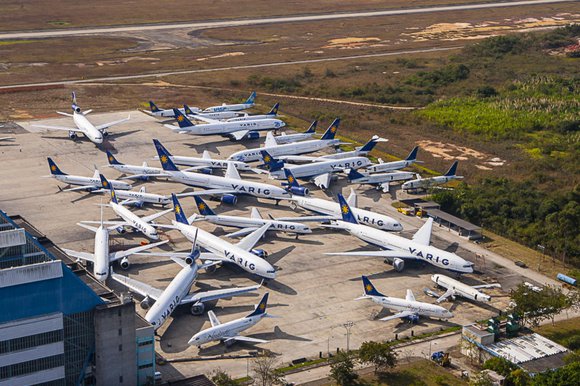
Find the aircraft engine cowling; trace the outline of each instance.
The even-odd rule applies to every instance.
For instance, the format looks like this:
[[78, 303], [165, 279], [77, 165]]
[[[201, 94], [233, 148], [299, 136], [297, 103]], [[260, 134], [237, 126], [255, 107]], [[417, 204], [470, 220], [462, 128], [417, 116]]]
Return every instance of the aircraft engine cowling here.
[[143, 208], [144, 204], [144, 202], [142, 201], [137, 201], [132, 204], [135, 208]]
[[198, 170], [200, 171], [200, 172], [207, 175], [212, 175], [213, 173], [213, 172], [212, 168], [203, 168]]
[[407, 316], [406, 318], [410, 323], [415, 324], [419, 322], [419, 315], [409, 315], [411, 316]]
[[103, 137], [107, 137], [109, 134], [110, 133], [106, 130], [102, 130], [102, 133]]
[[299, 187], [294, 186], [289, 188], [289, 192], [294, 195], [303, 196], [308, 196], [309, 194], [309, 188]]
[[403, 259], [395, 258], [392, 264], [394, 268], [397, 272], [401, 272], [405, 269], [404, 268], [405, 263]]
[[141, 308], [145, 310], [149, 309], [151, 305], [151, 300], [149, 296], [146, 296], [140, 303]]
[[125, 228], [123, 226], [119, 226], [116, 228], [115, 229], [118, 233], [122, 234], [126, 232]]
[[68, 134], [69, 138], [72, 139], [76, 139], [77, 137], [77, 133], [73, 131], [69, 131]]
[[121, 268], [125, 270], [129, 268], [130, 266], [129, 260], [126, 257], [122, 259], [120, 263]]
[[251, 250], [251, 253], [261, 258], [267, 258], [268, 256], [268, 252], [262, 249], [257, 248]]
[[137, 178], [138, 180], [143, 181], [149, 181], [150, 179], [150, 177], [148, 176], [141, 176]]
[[194, 262], [194, 258], [193, 258], [190, 256], [189, 256], [185, 258], [185, 263], [191, 266]]
[[201, 315], [203, 314], [205, 309], [205, 305], [203, 303], [197, 302], [199, 303], [194, 303], [190, 308], [190, 313], [195, 316]]
[[247, 133], [246, 138], [252, 140], [258, 139], [260, 137], [259, 132], [253, 131], [251, 131]]
[[236, 195], [228, 194], [226, 194], [221, 197], [221, 202], [225, 204], [232, 205], [236, 205], [238, 199]]

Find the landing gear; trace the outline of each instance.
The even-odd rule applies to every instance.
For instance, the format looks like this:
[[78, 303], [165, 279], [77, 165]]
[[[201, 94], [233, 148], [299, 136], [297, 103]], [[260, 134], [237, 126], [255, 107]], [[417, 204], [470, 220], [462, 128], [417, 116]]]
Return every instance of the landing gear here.
[[102, 134], [104, 138], [105, 137], [109, 136], [109, 134], [107, 130], [102, 130]]

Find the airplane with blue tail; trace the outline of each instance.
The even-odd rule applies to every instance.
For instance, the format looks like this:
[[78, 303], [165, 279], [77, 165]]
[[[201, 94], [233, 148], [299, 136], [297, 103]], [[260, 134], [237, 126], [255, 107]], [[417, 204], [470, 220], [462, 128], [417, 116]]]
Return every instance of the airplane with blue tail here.
[[432, 187], [444, 184], [450, 181], [465, 178], [462, 176], [457, 176], [456, 172], [458, 164], [458, 161], [454, 161], [454, 162], [448, 171], [444, 175], [426, 178], [420, 178], [405, 182], [402, 186], [402, 189], [406, 191], [413, 190], [426, 190]]
[[[72, 175], [62, 172], [61, 170], [52, 158], [48, 157], [49, 170], [51, 174], [44, 177], [53, 178], [69, 185], [79, 185], [73, 188], [61, 189], [63, 191], [90, 191], [88, 192], [96, 191], [103, 188], [100, 177], [99, 178], [100, 172], [96, 169], [92, 177]], [[113, 188], [121, 190], [129, 190], [132, 186], [126, 182], [117, 180], [109, 180], [110, 183]]]
[[141, 166], [137, 165], [131, 165], [122, 163], [116, 159], [116, 158], [111, 152], [107, 150], [106, 153], [108, 164], [106, 166], [114, 169], [120, 172], [120, 173], [129, 174], [129, 176], [123, 177], [120, 179], [135, 179], [143, 181], [147, 181], [153, 177], [167, 177], [167, 173], [166, 175], [161, 168], [150, 167], [145, 160]]
[[229, 104], [223, 103], [222, 105], [212, 106], [207, 108], [203, 110], [203, 113], [215, 112], [232, 111], [238, 111], [245, 110], [251, 108], [255, 106], [255, 100], [257, 95], [254, 90], [244, 103], [238, 104]]
[[415, 146], [409, 154], [404, 160], [388, 162], [383, 162], [383, 160], [379, 158], [379, 163], [371, 165], [367, 168], [368, 173], [388, 172], [402, 169], [411, 165], [415, 163], [421, 163], [421, 161], [417, 161], [417, 156], [419, 148], [418, 146]]
[[[150, 110], [141, 110], [149, 115], [157, 117], [166, 117], [171, 118], [175, 117], [174, 109], [162, 109], [157, 106], [153, 101], [149, 101]], [[198, 112], [202, 110], [194, 106], [193, 108], [187, 107], [189, 111], [188, 113], [184, 105], [184, 108], [178, 110], [183, 114], [188, 114], [191, 112]]]
[[366, 184], [375, 186], [377, 190], [380, 190], [385, 193], [389, 192], [391, 183], [396, 182], [409, 180], [415, 178], [415, 173], [402, 171], [386, 173], [363, 174], [352, 168], [346, 176], [350, 184]]
[[[318, 122], [317, 120], [314, 120], [306, 131], [299, 133], [291, 134], [287, 134], [284, 132], [277, 136], [274, 136], [272, 132], [268, 132], [266, 137], [269, 142], [275, 141], [276, 145], [281, 145], [291, 143], [308, 140], [312, 138], [316, 134], [316, 130]], [[270, 136], [273, 138], [268, 139], [268, 136]]]
[[294, 155], [284, 156], [279, 157], [279, 159], [288, 162], [300, 163], [301, 162], [322, 162], [330, 160], [336, 160], [355, 157], [365, 156], [369, 154], [375, 147], [379, 143], [384, 142], [388, 142], [388, 140], [380, 137], [375, 134], [369, 141], [362, 146], [356, 148], [352, 151], [341, 152], [315, 157]]

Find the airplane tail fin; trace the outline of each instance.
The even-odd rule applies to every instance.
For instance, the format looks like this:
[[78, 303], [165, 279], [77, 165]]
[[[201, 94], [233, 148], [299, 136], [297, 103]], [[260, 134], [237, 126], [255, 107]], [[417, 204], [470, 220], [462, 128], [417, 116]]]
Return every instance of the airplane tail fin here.
[[306, 134], [315, 133], [317, 127], [318, 121], [316, 120], [314, 120], [309, 127], [305, 132]]
[[174, 116], [180, 128], [191, 127], [195, 125], [182, 113], [177, 109], [174, 108], [173, 111], [174, 112]]
[[261, 300], [258, 304], [253, 312], [246, 317], [249, 317], [256, 316], [265, 314], [266, 312], [269, 293], [265, 293]]
[[370, 296], [384, 296], [383, 294], [376, 290], [375, 286], [374, 286], [368, 278], [368, 277], [363, 275], [362, 278], [364, 289], [364, 291], [365, 295]]
[[215, 215], [215, 212], [210, 208], [208, 206], [204, 200], [199, 196], [193, 196], [200, 215], [205, 216], [211, 216]]
[[374, 149], [374, 148], [378, 142], [379, 137], [375, 135], [363, 146], [358, 150], [361, 152], [367, 152], [367, 153]]
[[49, 156], [48, 158], [47, 158], [51, 174], [54, 175], [66, 175], [66, 173], [63, 173], [56, 164]]
[[448, 171], [443, 175], [446, 176], [454, 176], [456, 175], [457, 165], [458, 167], [458, 162], [456, 159]]
[[149, 101], [149, 104], [151, 112], [156, 113], [156, 112], [160, 112], [161, 111], [158, 107], [153, 101]]
[[188, 105], [184, 104], [183, 106], [185, 114], [188, 115], [193, 115], [194, 113]]
[[254, 104], [257, 95], [255, 91], [253, 91], [246, 101], [245, 104]]
[[175, 165], [171, 159], [171, 155], [163, 145], [157, 139], [153, 139], [154, 144], [156, 149], [158, 153], [159, 159], [161, 163], [163, 169], [169, 171], [178, 171], [178, 169]]
[[112, 188], [109, 182], [104, 175], [100, 174], [97, 176], [99, 176], [101, 183], [102, 187], [105, 189], [109, 190]]
[[276, 103], [267, 114], [268, 115], [275, 115], [273, 116], [277, 115], [279, 107], [279, 103]]
[[331, 124], [325, 132], [321, 138], [321, 140], [327, 140], [334, 139], [340, 124], [340, 118], [336, 118]]
[[343, 221], [348, 222], [354, 224], [358, 224], [358, 223], [355, 217], [352, 212], [350, 207], [346, 201], [342, 194], [338, 194], [338, 198], [341, 212]]
[[172, 193], [172, 199], [174, 208], [174, 212], [176, 219], [176, 221], [184, 224], [189, 225], [187, 218], [182, 209], [182, 207], [178, 199], [175, 194]]
[[347, 176], [348, 180], [351, 181], [361, 178], [366, 177], [355, 169], [353, 167], [349, 172]]
[[408, 156], [405, 160], [408, 161], [415, 161], [417, 157], [418, 149], [419, 151], [419, 146], [415, 146]]
[[263, 219], [263, 218], [259, 211], [256, 207], [253, 207], [251, 210], [251, 218], [254, 219]]
[[79, 112], [80, 110], [80, 109], [77, 103], [76, 97], [76, 93], [74, 90], [71, 94], [71, 100], [72, 102], [71, 107], [74, 113], [78, 109]]
[[284, 167], [284, 162], [276, 159], [271, 156], [267, 151], [261, 149], [260, 153], [264, 163], [266, 167], [270, 172], [274, 172], [280, 170]]
[[284, 172], [288, 183], [288, 187], [300, 187], [300, 185], [290, 170], [286, 168], [284, 168]]
[[106, 153], [108, 160], [109, 164], [112, 165], [123, 165], [123, 164], [119, 162], [109, 150], [107, 150]]

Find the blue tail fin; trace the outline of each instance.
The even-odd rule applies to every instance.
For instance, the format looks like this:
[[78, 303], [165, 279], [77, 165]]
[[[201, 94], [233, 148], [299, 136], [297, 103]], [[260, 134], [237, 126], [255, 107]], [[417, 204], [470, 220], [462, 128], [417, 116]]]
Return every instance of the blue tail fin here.
[[316, 120], [314, 120], [311, 124], [309, 128], [304, 132], [306, 133], [315, 133], [317, 126], [318, 121]]
[[380, 139], [376, 136], [373, 136], [366, 144], [359, 149], [359, 151], [364, 152], [370, 152], [375, 147], [378, 142], [377, 140]]
[[183, 114], [177, 109], [173, 108], [174, 116], [180, 128], [189, 127], [194, 126], [194, 124]]
[[254, 104], [256, 96], [257, 95], [255, 91], [254, 90], [246, 101], [245, 104]]
[[111, 190], [112, 188], [111, 184], [109, 182], [104, 176], [105, 175], [100, 174], [99, 175], [101, 182], [102, 187], [105, 189]]
[[246, 317], [250, 317], [265, 314], [266, 312], [267, 304], [269, 293], [265, 293], [263, 297], [259, 303], [256, 307], [256, 309], [250, 314]]
[[280, 170], [284, 167], [284, 162], [273, 158], [267, 151], [261, 149], [260, 153], [264, 163], [266, 167], [270, 172], [274, 172]]
[[56, 164], [49, 156], [48, 158], [47, 158], [51, 174], [54, 175], [66, 175], [66, 173], [63, 173]]
[[215, 215], [215, 212], [210, 208], [208, 206], [204, 200], [199, 196], [194, 196], [194, 199], [196, 203], [199, 213], [204, 216], [211, 216]]
[[353, 168], [352, 170], [351, 168], [347, 176], [348, 180], [351, 181], [355, 180], [359, 178], [366, 177]]
[[408, 156], [405, 160], [408, 161], [415, 161], [417, 157], [418, 149], [419, 151], [419, 146], [415, 146]]
[[174, 212], [176, 219], [176, 221], [184, 224], [188, 224], [187, 218], [183, 211], [182, 207], [177, 198], [175, 194], [172, 193], [172, 199], [174, 208]]
[[340, 118], [336, 118], [328, 128], [325, 132], [321, 138], [321, 140], [327, 140], [334, 139], [340, 123]]
[[444, 175], [445, 176], [455, 176], [456, 174], [457, 167], [458, 165], [458, 161], [454, 161], [454, 162], [450, 168]]
[[378, 291], [377, 291], [373, 284], [371, 282], [367, 277], [363, 275], [362, 278], [364, 289], [365, 294], [371, 296], [385, 296]]
[[284, 171], [288, 184], [289, 187], [300, 187], [300, 185], [290, 170], [286, 168], [284, 168]]
[[160, 112], [161, 111], [156, 105], [153, 101], [149, 101], [150, 108], [151, 112], [156, 113], [156, 112]]
[[112, 165], [124, 165], [118, 161], [111, 152], [107, 150], [106, 153], [108, 160], [109, 164]]
[[175, 165], [171, 159], [171, 155], [165, 148], [157, 139], [153, 139], [154, 144], [156, 149], [163, 169], [169, 171], [177, 171], [179, 170]]
[[184, 104], [183, 106], [185, 114], [188, 115], [194, 115], [194, 113], [188, 105]]
[[267, 114], [268, 115], [277, 115], [279, 107], [279, 103], [276, 103], [272, 108]]
[[355, 224], [359, 224], [358, 223], [350, 207], [344, 198], [342, 194], [338, 194], [338, 198], [341, 212], [343, 221]]

